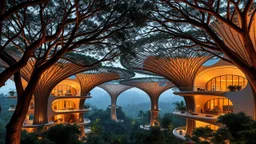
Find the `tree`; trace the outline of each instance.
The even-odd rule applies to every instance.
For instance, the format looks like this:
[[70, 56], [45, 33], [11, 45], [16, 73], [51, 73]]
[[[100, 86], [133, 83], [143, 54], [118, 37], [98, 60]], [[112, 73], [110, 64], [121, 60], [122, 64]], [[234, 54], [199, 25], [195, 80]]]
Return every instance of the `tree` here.
[[[226, 129], [228, 130], [228, 132], [232, 137], [235, 141], [248, 140], [249, 140], [253, 138], [252, 136], [250, 139], [250, 135], [245, 135], [241, 135], [241, 131], [242, 133], [246, 133], [250, 131], [248, 130], [253, 130], [254, 128], [254, 132], [256, 130], [254, 124], [256, 123], [250, 116], [246, 116], [246, 114], [242, 112], [236, 114], [235, 113], [231, 113], [218, 117], [218, 121], [216, 122], [224, 124]], [[248, 136], [248, 139], [246, 137]]]
[[[180, 44], [180, 47], [191, 48], [197, 46], [201, 47], [201, 50], [208, 52], [222, 59], [232, 63], [240, 69], [246, 76], [255, 92], [256, 90], [256, 52], [255, 37], [252, 35], [255, 34], [255, 20], [256, 15], [255, 0], [237, 1], [230, 0], [226, 1], [219, 0], [209, 1], [174, 0], [154, 0], [155, 8], [152, 17], [153, 22], [150, 23], [151, 31], [158, 31], [169, 34], [175, 39], [182, 38], [180, 39], [185, 39], [191, 43], [184, 43]], [[226, 57], [221, 57], [218, 53], [223, 53]], [[256, 94], [254, 100], [256, 103]]]
[[[20, 22], [18, 27], [13, 27], [16, 29], [7, 35], [9, 40], [6, 40], [6, 33], [2, 32], [4, 31], [4, 27], [6, 27], [6, 22], [11, 20], [11, 19], [15, 18], [20, 20], [20, 15], [24, 16], [24, 22], [25, 20], [25, 14], [27, 9], [30, 8], [34, 7], [41, 4], [45, 4], [50, 0], [44, 0], [24, 1], [11, 1], [1, 0], [0, 5], [0, 34], [1, 32], [0, 39], [0, 57], [3, 58], [3, 57], [8, 59], [11, 56], [7, 53], [3, 51], [7, 48], [12, 41], [12, 40], [16, 39], [19, 35], [21, 35], [25, 27], [24, 23]], [[14, 66], [10, 66], [6, 72], [0, 74], [4, 78], [0, 80], [0, 87], [2, 87], [8, 78], [16, 72], [21, 68], [26, 65], [25, 59]]]
[[60, 124], [54, 126], [49, 128], [46, 132], [45, 137], [50, 140], [54, 142], [56, 144], [81, 144], [83, 143], [79, 140], [78, 140], [80, 132], [79, 130], [79, 126], [75, 125], [66, 124], [68, 125], [66, 125]]
[[172, 118], [173, 120], [173, 115], [170, 113], [165, 113], [161, 120], [161, 127], [167, 129], [168, 130], [172, 130], [173, 128], [173, 123]]
[[[4, 82], [13, 74], [18, 97], [17, 106], [15, 111], [10, 121], [6, 127], [7, 131], [6, 139], [6, 143], [19, 143], [20, 139], [20, 132], [32, 95], [41, 76], [45, 71], [57, 62], [60, 58], [64, 58], [64, 55], [72, 51], [83, 53], [84, 55], [91, 54], [99, 59], [97, 62], [84, 65], [81, 65], [77, 59], [65, 57], [68, 60], [79, 65], [87, 67], [104, 61], [111, 60], [127, 51], [126, 47], [129, 39], [128, 35], [132, 34], [132, 30], [128, 32], [127, 28], [133, 28], [134, 24], [142, 24], [143, 20], [137, 20], [137, 18], [148, 16], [139, 8], [145, 8], [143, 1], [131, 1], [127, 2], [107, 1], [68, 1], [50, 1], [28, 9], [24, 8], [21, 13], [14, 15], [9, 19], [4, 21], [4, 29], [2, 32], [4, 36], [3, 41], [8, 43], [8, 49], [4, 48], [7, 55], [0, 56], [2, 60], [9, 65], [0, 75], [1, 76], [0, 85], [4, 80]], [[28, 84], [25, 89], [22, 87], [20, 71], [31, 58], [35, 59], [35, 63]], [[18, 31], [21, 30], [20, 34], [14, 38], [12, 38], [12, 33]], [[10, 54], [14, 53], [19, 53], [18, 58]]]
[[63, 144], [82, 144], [82, 141], [78, 140], [79, 135], [80, 133], [79, 128], [77, 125], [73, 125], [67, 124], [68, 125], [59, 124], [49, 128], [48, 130], [45, 130], [44, 127], [39, 128], [36, 132], [28, 133], [26, 130], [22, 131], [21, 144]]
[[214, 131], [208, 127], [201, 127], [194, 129], [193, 134], [191, 137], [187, 136], [187, 137], [189, 141], [191, 140], [197, 143], [212, 143], [216, 144], [235, 143], [233, 144], [240, 143], [255, 143], [256, 141], [255, 135], [256, 133], [256, 121], [254, 121], [251, 117], [247, 116], [242, 112], [236, 114], [235, 113], [231, 113], [223, 115], [218, 117], [218, 123], [222, 123], [223, 127], [219, 128], [218, 130]]
[[178, 101], [173, 103], [176, 107], [175, 108], [176, 110], [185, 111], [186, 110], [186, 106], [184, 102], [185, 101], [180, 101], [179, 103]]

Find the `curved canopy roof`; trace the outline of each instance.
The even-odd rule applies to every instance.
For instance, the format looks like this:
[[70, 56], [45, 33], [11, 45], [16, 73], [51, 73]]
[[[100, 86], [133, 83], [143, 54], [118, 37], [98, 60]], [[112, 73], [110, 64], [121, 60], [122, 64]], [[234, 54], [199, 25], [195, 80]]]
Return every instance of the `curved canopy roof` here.
[[129, 54], [121, 57], [121, 64], [126, 68], [134, 70], [134, 71], [149, 74], [157, 74], [162, 76], [173, 82], [177, 87], [181, 89], [183, 88], [188, 89], [192, 88], [194, 79], [196, 74], [198, 70], [202, 65], [204, 63], [212, 57], [212, 55], [200, 50], [200, 48], [189, 49], [187, 48], [182, 48], [181, 45], [178, 49], [176, 46], [181, 44], [174, 43], [172, 39], [162, 39], [154, 41], [148, 43], [144, 43], [137, 45], [135, 44], [136, 47], [133, 54]]

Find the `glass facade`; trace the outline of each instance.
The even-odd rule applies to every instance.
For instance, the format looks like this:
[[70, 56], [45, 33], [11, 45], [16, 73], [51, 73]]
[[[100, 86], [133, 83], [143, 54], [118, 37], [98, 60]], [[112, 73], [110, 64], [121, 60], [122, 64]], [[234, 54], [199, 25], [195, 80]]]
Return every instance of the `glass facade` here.
[[65, 100], [60, 100], [62, 101], [57, 101], [52, 104], [52, 109], [55, 110], [71, 110], [75, 108], [75, 103], [71, 101]]
[[77, 92], [76, 93], [76, 89], [69, 85], [58, 85], [52, 90], [51, 95], [58, 96], [75, 96]]
[[224, 75], [216, 77], [215, 77], [208, 81], [206, 85], [206, 90], [209, 91], [230, 91], [229, 86], [238, 86], [240, 87], [233, 89], [235, 90], [239, 90], [244, 88], [247, 84], [247, 79], [243, 77], [236, 75]]
[[233, 105], [231, 101], [229, 99], [225, 98], [215, 98], [213, 99], [212, 99], [206, 102], [205, 105], [204, 109], [205, 113], [214, 114], [219, 115], [217, 114], [229, 113], [233, 112]]

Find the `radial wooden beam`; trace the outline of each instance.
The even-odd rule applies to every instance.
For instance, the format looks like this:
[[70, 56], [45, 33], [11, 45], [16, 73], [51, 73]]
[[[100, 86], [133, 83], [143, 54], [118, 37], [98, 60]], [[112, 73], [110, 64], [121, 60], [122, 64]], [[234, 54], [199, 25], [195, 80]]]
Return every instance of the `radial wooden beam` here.
[[[48, 123], [47, 111], [48, 103], [48, 99], [51, 92], [54, 87], [60, 82], [66, 78], [80, 72], [94, 68], [98, 67], [100, 65], [92, 66], [94, 67], [89, 67], [79, 66], [67, 60], [63, 59], [62, 59], [58, 61], [58, 62], [48, 69], [42, 74], [40, 79], [36, 87], [34, 94], [35, 102], [34, 119], [33, 124], [43, 124]], [[35, 64], [35, 60], [31, 59], [23, 69], [22, 67], [21, 73], [22, 77], [27, 81], [30, 81], [30, 76], [33, 70], [34, 64]]]
[[148, 78], [138, 78], [126, 80], [121, 81], [120, 83], [122, 84], [131, 86], [136, 87], [146, 92], [150, 98], [151, 102], [151, 119], [150, 124], [151, 126], [155, 126], [156, 123], [159, 123], [157, 119], [158, 117], [158, 110], [159, 112], [158, 105], [158, 101], [159, 97], [161, 94], [162, 93], [168, 89], [175, 86], [173, 83], [163, 78], [160, 78], [150, 77]]
[[109, 82], [99, 85], [99, 87], [103, 89], [108, 92], [108, 93], [111, 98], [111, 116], [110, 116], [112, 120], [116, 121], [117, 123], [118, 121], [116, 113], [117, 104], [116, 106], [116, 104], [118, 96], [123, 92], [133, 87], [127, 85], [123, 85], [121, 84], [117, 81], [112, 82], [114, 81], [110, 82]]
[[[124, 69], [111, 67], [104, 67], [93, 70], [87, 71], [83, 73], [76, 74], [76, 80], [80, 83], [81, 89], [81, 95], [86, 95], [95, 87], [103, 83], [108, 81], [120, 79], [129, 78], [133, 77], [135, 74], [132, 72], [128, 71]], [[81, 99], [79, 103], [79, 105], [80, 109], [84, 107], [84, 105], [85, 99]], [[83, 114], [80, 114], [80, 119], [83, 119]]]
[[[136, 56], [128, 55], [122, 56], [121, 60], [121, 64], [128, 69], [132, 69], [137, 72], [149, 74], [157, 74], [164, 77], [172, 82], [181, 91], [192, 91], [195, 77], [197, 72], [204, 63], [212, 57], [210, 54], [199, 50], [200, 48], [189, 49], [185, 48], [173, 48], [175, 44], [175, 41], [166, 38], [164, 39], [158, 40], [141, 43], [136, 46], [135, 50]], [[187, 109], [193, 111], [195, 108], [195, 102], [193, 97], [183, 96], [186, 103]], [[187, 131], [189, 134], [192, 130], [191, 126], [194, 126], [194, 121], [187, 119]]]

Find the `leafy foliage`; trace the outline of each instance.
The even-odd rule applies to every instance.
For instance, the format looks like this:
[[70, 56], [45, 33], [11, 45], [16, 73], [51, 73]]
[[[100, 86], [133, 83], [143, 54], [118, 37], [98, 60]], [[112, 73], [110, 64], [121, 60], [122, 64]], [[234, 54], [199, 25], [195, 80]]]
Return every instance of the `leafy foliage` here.
[[27, 133], [26, 131], [22, 131], [21, 142], [21, 144], [82, 144], [83, 142], [77, 139], [80, 133], [79, 128], [77, 125], [73, 125], [67, 124], [68, 125], [59, 124], [49, 128], [48, 130], [44, 130], [44, 128], [39, 129], [35, 132], [31, 133]]
[[221, 123], [225, 126], [215, 131], [212, 130], [208, 127], [202, 127], [196, 128], [193, 132], [193, 133], [192, 137], [188, 137], [188, 140], [191, 140], [199, 144], [213, 143], [214, 144], [224, 144], [228, 142], [234, 144], [251, 144], [256, 142], [256, 137], [255, 139], [256, 131], [256, 121], [255, 121], [250, 117], [245, 115], [245, 113], [241, 112], [236, 114], [234, 113], [230, 113], [219, 117], [218, 119], [218, 123]]
[[148, 131], [140, 128], [140, 124], [145, 124], [145, 122], [149, 122], [150, 118], [150, 112], [139, 111], [138, 118], [134, 119], [128, 118], [122, 111], [122, 109], [118, 108], [117, 113], [117, 117], [125, 121], [116, 123], [109, 118], [110, 113], [109, 109], [105, 110], [96, 110], [92, 113], [86, 116], [88, 118], [92, 120], [91, 128], [92, 132], [88, 135], [87, 144], [113, 144], [111, 143], [118, 144], [166, 144], [173, 143], [178, 144], [183, 142], [174, 137], [172, 133], [172, 129], [178, 125], [170, 126], [172, 124], [173, 114], [165, 114], [160, 121], [165, 123], [169, 129], [165, 131], [161, 131], [159, 127], [153, 127]]

